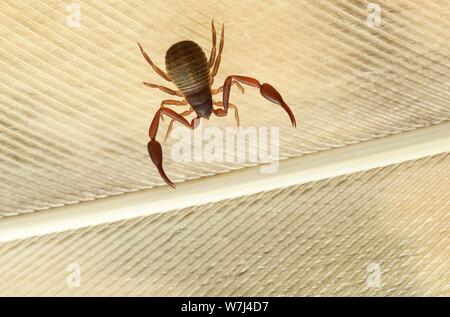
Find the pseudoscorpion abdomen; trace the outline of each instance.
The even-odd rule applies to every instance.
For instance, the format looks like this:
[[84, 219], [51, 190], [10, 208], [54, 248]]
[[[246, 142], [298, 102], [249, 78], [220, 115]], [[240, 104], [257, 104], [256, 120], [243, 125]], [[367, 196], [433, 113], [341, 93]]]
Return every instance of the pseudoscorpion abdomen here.
[[205, 54], [199, 45], [192, 41], [181, 41], [171, 46], [168, 50], [165, 57], [166, 67], [168, 74], [178, 88], [185, 96], [189, 96], [206, 89], [209, 89], [209, 68]]

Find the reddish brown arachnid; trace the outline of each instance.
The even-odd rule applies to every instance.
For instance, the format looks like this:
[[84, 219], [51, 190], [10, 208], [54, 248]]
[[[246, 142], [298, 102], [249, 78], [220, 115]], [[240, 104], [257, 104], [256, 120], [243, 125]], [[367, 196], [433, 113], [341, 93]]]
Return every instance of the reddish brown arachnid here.
[[[182, 97], [184, 100], [163, 100], [152, 121], [149, 130], [149, 136], [148, 151], [151, 159], [157, 168], [160, 175], [167, 184], [175, 188], [175, 185], [166, 175], [162, 165], [162, 149], [160, 144], [156, 139], [160, 119], [165, 115], [172, 118], [166, 134], [166, 140], [169, 135], [175, 120], [191, 129], [195, 128], [194, 120], [202, 118], [209, 119], [212, 113], [219, 117], [227, 116], [229, 108], [233, 108], [238, 127], [239, 123], [238, 111], [235, 105], [229, 103], [231, 85], [235, 84], [243, 93], [244, 90], [240, 83], [259, 88], [262, 96], [268, 100], [281, 106], [289, 115], [292, 125], [296, 127], [296, 121], [294, 115], [277, 90], [269, 84], [265, 83], [261, 84], [258, 80], [247, 76], [231, 75], [226, 78], [224, 85], [212, 90], [212, 85], [219, 68], [224, 44], [224, 25], [222, 25], [221, 35], [218, 53], [216, 57], [216, 32], [213, 20], [212, 22], [212, 48], [209, 61], [199, 45], [192, 41], [181, 41], [171, 46], [166, 53], [165, 60], [167, 73], [155, 65], [139, 43], [138, 44], [141, 52], [154, 71], [166, 80], [175, 84], [178, 90], [173, 90], [164, 86], [143, 82], [146, 86], [159, 89], [171, 95]], [[189, 106], [189, 109], [179, 114], [164, 105]], [[212, 96], [223, 92], [223, 98], [221, 102], [212, 100]], [[189, 122], [185, 117], [194, 112], [197, 116]]]

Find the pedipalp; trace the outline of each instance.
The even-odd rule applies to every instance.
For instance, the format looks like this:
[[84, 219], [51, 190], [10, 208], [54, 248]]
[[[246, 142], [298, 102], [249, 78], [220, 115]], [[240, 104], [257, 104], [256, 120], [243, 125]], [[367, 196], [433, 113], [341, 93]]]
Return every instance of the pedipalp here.
[[226, 78], [224, 83], [223, 94], [223, 104], [225, 113], [228, 111], [229, 99], [231, 87], [233, 81], [237, 81], [244, 84], [255, 87], [260, 89], [261, 95], [266, 99], [281, 106], [286, 111], [290, 118], [292, 126], [296, 127], [296, 120], [294, 114], [290, 108], [285, 102], [280, 94], [274, 87], [267, 83], [260, 84], [258, 80], [250, 77], [237, 75], [231, 75]]
[[[176, 112], [171, 109], [163, 107], [164, 104], [172, 104], [173, 100], [166, 100], [161, 103], [160, 109], [156, 112], [149, 128], [149, 133], [150, 140], [147, 146], [150, 157], [153, 162], [157, 168], [160, 175], [167, 184], [174, 188], [175, 188], [175, 184], [169, 179], [165, 173], [162, 163], [163, 163], [163, 158], [161, 144], [156, 140], [156, 136], [158, 131], [160, 119], [161, 119], [162, 115], [166, 115], [174, 120], [179, 122], [189, 128], [194, 129], [194, 118], [190, 123], [182, 116]], [[174, 101], [182, 103], [184, 101]]]

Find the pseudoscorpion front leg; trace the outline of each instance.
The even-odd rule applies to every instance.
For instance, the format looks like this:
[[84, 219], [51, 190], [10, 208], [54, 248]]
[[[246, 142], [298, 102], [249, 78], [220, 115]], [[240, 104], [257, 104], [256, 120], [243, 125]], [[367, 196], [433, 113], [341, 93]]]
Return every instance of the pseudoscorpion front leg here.
[[[189, 103], [185, 99], [180, 101], [178, 100], [173, 100], [167, 99], [169, 100], [163, 100], [160, 105], [160, 108], [164, 108], [165, 105], [184, 106], [188, 104]], [[164, 121], [164, 117], [162, 115], [161, 117], [162, 121]]]
[[291, 122], [294, 127], [296, 126], [296, 120], [294, 115], [292, 111], [288, 105], [284, 101], [280, 94], [274, 87], [266, 83], [260, 84], [259, 80], [249, 77], [236, 75], [232, 75], [227, 77], [224, 83], [223, 94], [223, 109], [217, 109], [217, 113], [215, 112], [216, 115], [223, 116], [227, 114], [229, 103], [229, 99], [231, 86], [233, 81], [237, 81], [244, 84], [255, 87], [259, 88], [262, 96], [268, 100], [279, 105], [286, 111], [290, 118]]

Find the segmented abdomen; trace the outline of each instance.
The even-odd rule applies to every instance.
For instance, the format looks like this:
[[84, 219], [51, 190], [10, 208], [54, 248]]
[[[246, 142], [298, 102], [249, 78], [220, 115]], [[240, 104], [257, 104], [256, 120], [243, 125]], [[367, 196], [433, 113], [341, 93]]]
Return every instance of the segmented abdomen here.
[[209, 69], [206, 56], [205, 54], [199, 45], [192, 41], [181, 41], [171, 46], [166, 53], [165, 60], [167, 73], [181, 92], [186, 96], [192, 95], [209, 87]]

